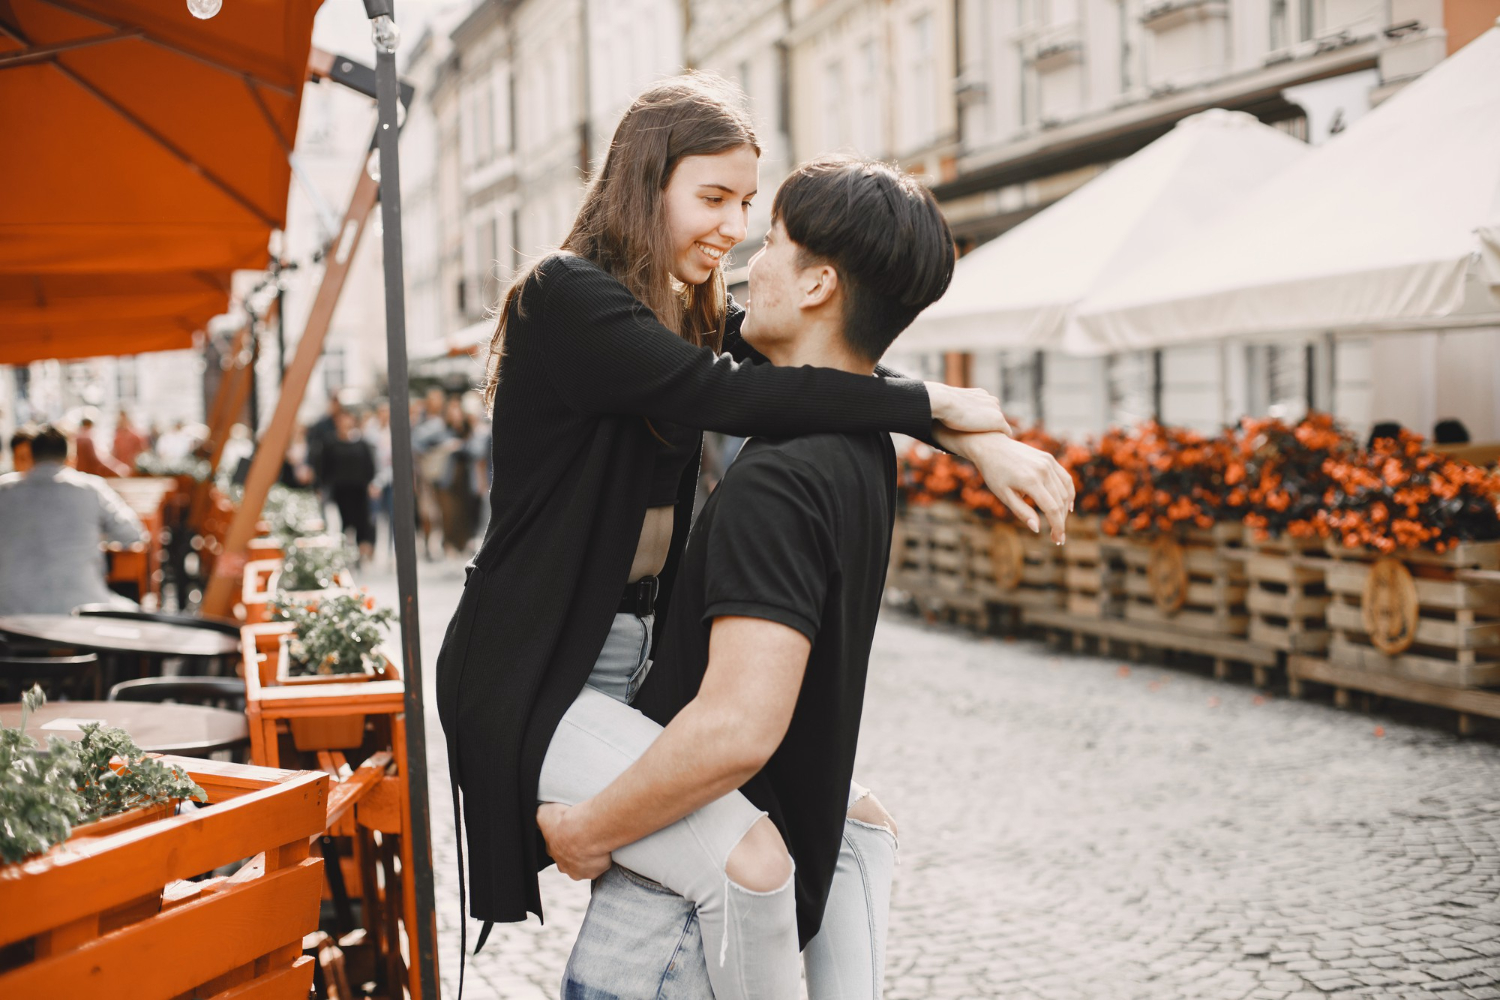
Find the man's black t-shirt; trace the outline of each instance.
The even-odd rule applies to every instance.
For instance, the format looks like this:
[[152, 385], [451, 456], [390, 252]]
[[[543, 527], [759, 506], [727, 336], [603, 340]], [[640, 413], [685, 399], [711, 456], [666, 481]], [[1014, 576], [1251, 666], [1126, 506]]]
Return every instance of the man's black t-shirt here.
[[853, 769], [869, 656], [885, 578], [894, 513], [896, 470], [894, 450], [887, 434], [814, 434], [780, 439], [757, 437], [748, 441], [699, 515], [683, 555], [667, 619], [656, 646], [656, 661], [634, 705], [663, 726], [697, 694], [706, 669], [711, 625], [717, 616], [745, 616], [775, 621], [802, 632], [813, 644], [790, 729], [773, 757], [741, 791], [776, 823], [795, 861], [798, 932], [804, 947], [820, 925], [839, 851]]

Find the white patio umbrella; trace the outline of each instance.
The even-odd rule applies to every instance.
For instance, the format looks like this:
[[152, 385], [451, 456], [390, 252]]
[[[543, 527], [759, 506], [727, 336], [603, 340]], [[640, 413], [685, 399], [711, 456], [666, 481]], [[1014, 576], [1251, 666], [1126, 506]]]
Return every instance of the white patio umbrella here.
[[1405, 330], [1500, 322], [1500, 29], [1488, 31], [1309, 156], [1259, 188], [1241, 207], [1124, 279], [1099, 291], [1078, 309], [1077, 324], [1100, 352], [1229, 337], [1328, 331]]
[[1126, 276], [1237, 204], [1246, 194], [1308, 154], [1304, 144], [1242, 112], [1213, 109], [1183, 120], [1170, 132], [1001, 237], [958, 260], [952, 284], [944, 297], [923, 312], [892, 348], [898, 352], [1068, 346], [1075, 336], [1069, 334], [1074, 306], [1099, 286]]

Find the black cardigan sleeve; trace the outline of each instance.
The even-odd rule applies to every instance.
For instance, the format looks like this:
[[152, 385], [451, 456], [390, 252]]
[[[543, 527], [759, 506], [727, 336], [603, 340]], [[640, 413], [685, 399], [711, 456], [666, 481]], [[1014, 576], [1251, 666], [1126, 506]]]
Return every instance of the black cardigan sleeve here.
[[930, 433], [930, 405], [924, 385], [918, 380], [878, 379], [822, 368], [741, 364], [708, 348], [694, 348], [665, 327], [618, 281], [594, 265], [575, 257], [557, 256], [539, 265], [540, 310], [533, 323], [538, 348], [555, 389], [570, 406], [582, 412], [628, 414], [737, 435], [838, 431], [891, 430], [918, 436]]

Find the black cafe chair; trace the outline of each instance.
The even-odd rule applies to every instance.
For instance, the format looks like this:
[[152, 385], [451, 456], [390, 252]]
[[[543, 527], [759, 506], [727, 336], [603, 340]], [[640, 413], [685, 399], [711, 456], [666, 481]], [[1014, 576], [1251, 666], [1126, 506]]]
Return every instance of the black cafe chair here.
[[236, 677], [179, 676], [175, 677], [151, 677], [122, 681], [112, 686], [108, 694], [108, 700], [156, 703], [173, 702], [184, 704], [222, 708], [234, 711], [245, 711], [245, 682]]
[[[234, 677], [182, 676], [178, 677], [151, 677], [121, 681], [110, 688], [107, 700], [161, 704], [170, 702], [179, 704], [226, 709], [235, 712], [244, 712], [244, 681]], [[187, 756], [204, 757], [226, 751], [234, 762], [243, 762], [249, 745], [249, 736], [247, 730], [243, 735], [223, 742], [202, 745], [189, 750], [174, 751]]]
[[8, 650], [0, 653], [0, 685], [5, 691], [5, 701], [15, 701], [35, 684], [39, 684], [50, 699], [57, 699], [64, 695], [75, 700], [97, 700], [100, 696], [102, 682], [99, 657], [94, 653], [58, 656], [22, 655]]

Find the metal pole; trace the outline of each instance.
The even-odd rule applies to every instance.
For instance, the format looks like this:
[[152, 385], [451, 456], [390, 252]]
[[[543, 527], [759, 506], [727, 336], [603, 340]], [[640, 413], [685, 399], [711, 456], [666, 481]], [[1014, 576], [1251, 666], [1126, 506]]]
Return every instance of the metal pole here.
[[397, 114], [400, 88], [395, 65], [396, 33], [389, 0], [374, 0], [366, 5], [371, 16], [377, 56], [376, 73], [384, 279], [394, 489], [392, 517], [399, 600], [399, 618], [405, 673], [406, 762], [410, 815], [405, 833], [412, 853], [415, 897], [415, 926], [407, 929], [413, 937], [421, 1000], [438, 1000], [434, 881], [432, 862], [422, 677], [416, 579], [414, 469], [410, 431], [408, 373], [404, 319], [404, 292]]

